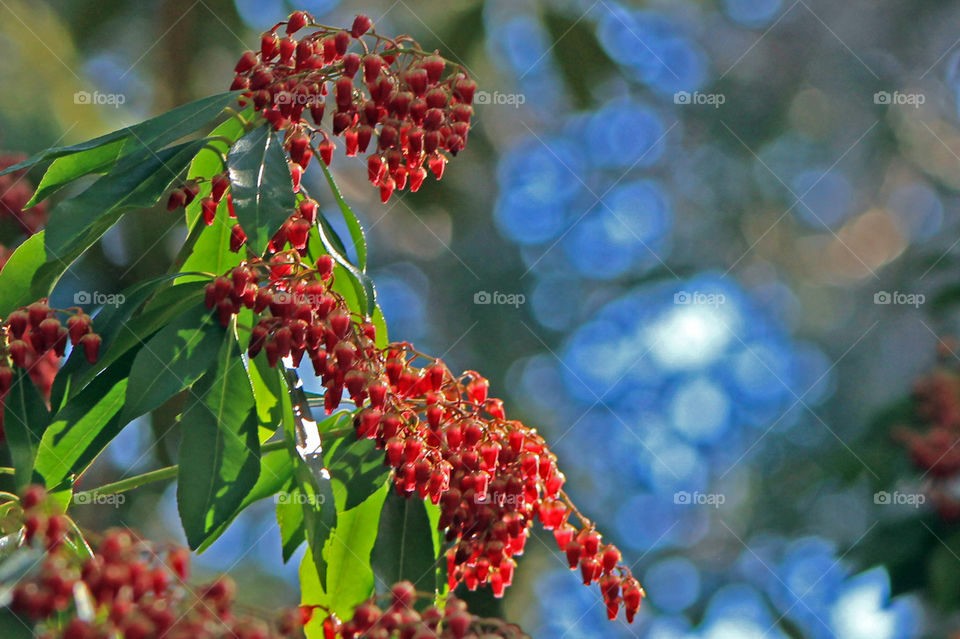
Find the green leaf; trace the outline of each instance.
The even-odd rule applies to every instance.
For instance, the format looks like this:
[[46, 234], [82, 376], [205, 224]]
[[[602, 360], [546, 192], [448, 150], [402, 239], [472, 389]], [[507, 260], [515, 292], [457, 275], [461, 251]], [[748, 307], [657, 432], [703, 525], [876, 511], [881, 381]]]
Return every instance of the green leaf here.
[[190, 548], [196, 549], [218, 528], [232, 516], [258, 481], [260, 468], [260, 453], [257, 429], [258, 422], [252, 391], [233, 332], [227, 334], [220, 351], [216, 369], [204, 376], [191, 392], [191, 398], [181, 418], [182, 432], [179, 450], [179, 467], [177, 493], [178, 509]]
[[0, 635], [6, 639], [34, 639], [37, 635], [33, 629], [33, 625], [30, 619], [26, 617], [22, 617], [13, 612], [10, 608], [0, 609]]
[[372, 555], [372, 563], [377, 576], [389, 584], [408, 579], [421, 591], [429, 592], [436, 590], [437, 549], [433, 546], [436, 527], [432, 525], [423, 501], [415, 497], [403, 498], [391, 490], [381, 511], [376, 543]]
[[206, 143], [205, 138], [174, 146], [155, 153], [151, 150], [141, 150], [121, 160], [111, 172], [103, 176], [79, 195], [63, 202], [52, 211], [45, 238], [48, 261], [61, 273], [81, 254], [95, 242], [129, 210], [153, 207], [164, 193], [180, 176], [197, 153]]
[[390, 470], [384, 463], [384, 452], [377, 449], [374, 441], [367, 439], [358, 440], [352, 429], [349, 429], [350, 414], [339, 416], [335, 428], [348, 428], [350, 432], [338, 438], [324, 439], [324, 464], [330, 474], [331, 480], [335, 485], [333, 491], [342, 490], [346, 496], [342, 509], [349, 510], [364, 502], [369, 496], [377, 491], [386, 483]]
[[196, 271], [218, 275], [222, 274], [240, 264], [242, 257], [242, 253], [235, 253], [230, 250], [230, 243], [232, 232], [232, 227], [235, 221], [229, 218], [227, 201], [225, 197], [218, 206], [213, 224], [207, 227], [201, 219], [194, 223], [202, 226], [192, 250], [180, 269], [182, 271]]
[[126, 401], [120, 420], [125, 423], [154, 410], [174, 395], [191, 385], [202, 377], [215, 361], [226, 333], [212, 312], [199, 304], [160, 330], [139, 350], [132, 366], [126, 392]]
[[248, 236], [247, 242], [258, 255], [265, 251], [270, 238], [293, 212], [295, 201], [291, 177], [281, 139], [268, 124], [264, 124], [239, 139], [230, 150], [227, 158], [234, 208], [239, 222]]
[[283, 562], [287, 563], [297, 549], [306, 539], [306, 530], [304, 520], [304, 511], [301, 505], [303, 493], [296, 486], [291, 486], [287, 493], [287, 498], [276, 502], [276, 516], [281, 535]]
[[[229, 250], [232, 227], [235, 221], [229, 218], [227, 199], [223, 199], [218, 207], [213, 225], [207, 227], [201, 219], [201, 200], [211, 192], [210, 179], [226, 170], [225, 159], [231, 145], [243, 135], [245, 127], [238, 117], [231, 117], [212, 131], [210, 145], [199, 152], [192, 162], [187, 177], [204, 179], [199, 184], [200, 192], [185, 209], [187, 227], [197, 236], [181, 267], [180, 271], [196, 271], [221, 274], [241, 263], [241, 255]], [[252, 107], [240, 113], [240, 117], [248, 117], [253, 114]]]
[[[312, 563], [321, 582], [326, 583], [327, 562], [323, 555], [323, 550], [332, 531], [337, 526], [337, 509], [330, 506], [334, 503], [332, 482], [328, 479], [320, 476], [320, 469], [314, 469], [304, 461], [297, 449], [298, 434], [295, 414], [291, 397], [292, 380], [296, 379], [295, 373], [289, 373], [290, 380], [284, 370], [276, 370], [280, 384], [288, 390], [280, 394], [280, 403], [284, 435], [288, 452], [295, 465], [296, 488], [300, 491], [299, 499], [301, 503], [305, 530]], [[309, 407], [297, 406], [302, 410], [309, 410]]]
[[[366, 273], [359, 270], [337, 249], [331, 238], [336, 236], [325, 217], [320, 216], [319, 223], [316, 228], [322, 243], [327, 252], [346, 273], [347, 281], [351, 283], [354, 288], [358, 302], [356, 311], [365, 316], [371, 316], [376, 306], [376, 294], [372, 281]], [[344, 279], [340, 278], [335, 280], [335, 284]]]
[[262, 456], [260, 460], [260, 472], [256, 483], [233, 514], [208, 536], [206, 540], [198, 547], [197, 551], [202, 552], [211, 546], [223, 533], [238, 515], [253, 503], [281, 493], [284, 487], [290, 484], [293, 474], [293, 465], [286, 450], [276, 450]]
[[366, 272], [367, 264], [367, 245], [363, 229], [358, 219], [343, 197], [328, 168], [325, 163], [319, 162], [320, 165], [323, 170], [335, 199], [346, 223], [352, 239], [357, 256], [357, 265], [362, 272]]
[[374, 590], [375, 576], [370, 564], [370, 558], [376, 538], [378, 519], [389, 488], [385, 485], [358, 506], [349, 510], [338, 512], [337, 526], [325, 544], [323, 555], [327, 564], [326, 579], [322, 581], [309, 552], [305, 556], [300, 570], [302, 599], [304, 605], [323, 605], [343, 619], [349, 619], [353, 608], [372, 594]]
[[76, 145], [46, 149], [24, 161], [0, 171], [0, 175], [32, 166], [46, 160], [55, 159], [43, 177], [27, 208], [40, 201], [68, 182], [87, 174], [107, 169], [120, 158], [145, 148], [158, 149], [202, 127], [215, 117], [237, 97], [237, 92], [228, 92], [205, 98], [183, 105], [149, 120], [110, 133]]
[[[95, 364], [88, 364], [81, 349], [75, 349], [56, 377], [52, 397], [54, 406], [60, 406], [63, 400], [77, 394], [99, 374], [129, 352], [142, 346], [153, 334], [189, 308], [201, 306], [204, 294], [202, 282], [189, 282], [156, 292], [157, 287], [179, 275], [174, 274], [161, 277], [131, 288], [122, 305], [106, 308], [94, 317], [93, 324], [95, 331], [103, 337], [100, 356]], [[144, 307], [142, 312], [137, 313], [151, 295], [155, 295]]]
[[3, 405], [3, 425], [15, 472], [14, 478], [17, 488], [21, 489], [33, 481], [34, 467], [41, 439], [51, 420], [43, 399], [26, 373], [18, 369], [13, 382]]
[[241, 112], [238, 117], [231, 117], [223, 122], [209, 134], [210, 144], [199, 152], [192, 162], [187, 175], [188, 179], [199, 178], [205, 180], [199, 183], [200, 190], [197, 196], [185, 209], [186, 221], [189, 229], [201, 218], [201, 198], [211, 193], [211, 185], [209, 181], [212, 177], [226, 171], [225, 159], [232, 144], [242, 137], [246, 130], [245, 125], [240, 119], [248, 120], [252, 118], [254, 113], [252, 106]]
[[0, 317], [5, 317], [18, 308], [45, 296], [49, 292], [52, 282], [35, 281], [36, 274], [46, 262], [46, 254], [44, 248], [45, 231], [41, 231], [29, 238], [15, 250], [0, 272]]
[[47, 487], [53, 487], [71, 475], [81, 473], [120, 431], [122, 426], [119, 419], [119, 412], [123, 406], [130, 367], [134, 358], [134, 353], [129, 353], [105, 370], [80, 392], [68, 400], [62, 408], [55, 414], [49, 427], [44, 434], [37, 457], [36, 469]]

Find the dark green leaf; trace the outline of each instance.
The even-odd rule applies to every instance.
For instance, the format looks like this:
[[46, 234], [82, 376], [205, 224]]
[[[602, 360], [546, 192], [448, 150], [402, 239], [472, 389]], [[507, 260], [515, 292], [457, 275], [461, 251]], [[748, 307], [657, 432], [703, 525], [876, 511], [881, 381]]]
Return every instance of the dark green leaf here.
[[41, 439], [50, 422], [50, 416], [39, 393], [27, 374], [18, 368], [14, 380], [3, 405], [3, 424], [6, 437], [15, 471], [15, 480], [18, 490], [33, 482], [34, 467]]
[[28, 617], [21, 617], [8, 608], [4, 608], [0, 610], [0, 635], [5, 639], [34, 639], [37, 635], [32, 628], [32, 623]]
[[177, 493], [178, 509], [190, 548], [195, 549], [235, 513], [258, 480], [260, 467], [260, 453], [257, 427], [258, 423], [253, 394], [234, 336], [229, 332], [218, 355], [216, 369], [207, 374], [192, 390], [190, 400], [181, 418], [182, 432], [179, 450], [179, 467]]
[[377, 449], [374, 441], [368, 439], [358, 440], [350, 426], [350, 416], [348, 415], [338, 420], [336, 427], [350, 430], [347, 434], [336, 438], [324, 439], [324, 463], [335, 486], [335, 492], [342, 487], [345, 495], [345, 501], [342, 510], [355, 508], [384, 485], [389, 475], [389, 468], [384, 463], [384, 452]]
[[234, 208], [239, 222], [248, 236], [248, 244], [258, 255], [264, 252], [271, 237], [294, 211], [295, 203], [291, 177], [281, 138], [266, 124], [255, 129], [238, 140], [230, 150], [227, 160], [229, 171]]
[[38, 299], [47, 295], [53, 282], [34, 281], [37, 273], [46, 262], [46, 254], [44, 248], [45, 231], [41, 231], [29, 238], [15, 250], [0, 272], [0, 317], [7, 317], [9, 313]]
[[[203, 282], [190, 282], [156, 292], [159, 286], [180, 275], [168, 275], [143, 284], [138, 288], [132, 286], [123, 304], [115, 307], [107, 307], [94, 317], [94, 329], [104, 338], [96, 364], [88, 364], [81, 349], [75, 349], [56, 377], [53, 392], [53, 405], [60, 406], [63, 400], [76, 394], [98, 375], [131, 350], [139, 348], [157, 331], [186, 310], [203, 305]], [[145, 306], [143, 312], [134, 315], [151, 295], [155, 295]]]
[[76, 145], [46, 149], [24, 161], [0, 171], [0, 175], [32, 166], [45, 160], [54, 159], [43, 178], [28, 207], [40, 201], [65, 184], [86, 174], [106, 170], [122, 157], [147, 148], [157, 150], [202, 127], [215, 117], [236, 98], [237, 92], [228, 92], [197, 100], [135, 125], [127, 127]]
[[319, 162], [327, 179], [328, 183], [349, 230], [357, 256], [357, 265], [360, 271], [366, 272], [367, 262], [367, 245], [363, 229], [358, 219], [343, 197], [328, 168], [325, 163]]
[[37, 457], [36, 470], [48, 487], [55, 486], [71, 475], [81, 473], [120, 431], [119, 413], [123, 405], [129, 372], [135, 353], [131, 352], [119, 359], [99, 375], [77, 394], [70, 398], [54, 416], [50, 425], [44, 434]]
[[288, 562], [296, 550], [306, 539], [306, 530], [304, 522], [304, 511], [301, 505], [302, 501], [302, 492], [296, 486], [290, 486], [285, 499], [278, 500], [276, 507], [276, 515], [281, 534], [282, 552], [284, 563]]
[[196, 382], [213, 364], [224, 338], [224, 330], [212, 312], [203, 306], [197, 305], [160, 330], [139, 350], [132, 366], [126, 392], [126, 402], [120, 418], [122, 423], [126, 423], [157, 408], [171, 397]]
[[262, 456], [260, 460], [260, 473], [256, 483], [235, 512], [214, 531], [196, 550], [201, 553], [220, 537], [238, 515], [255, 502], [278, 494], [283, 495], [282, 489], [291, 483], [293, 472], [293, 465], [286, 450], [275, 450]]
[[434, 546], [435, 527], [432, 527], [423, 501], [417, 498], [403, 498], [391, 490], [381, 511], [376, 543], [373, 550], [372, 563], [377, 576], [389, 584], [408, 579], [421, 591], [430, 592], [436, 589], [437, 552]]
[[207, 140], [200, 139], [163, 149], [155, 153], [151, 150], [142, 150], [122, 159], [111, 172], [103, 176], [79, 195], [63, 202], [52, 211], [45, 238], [45, 245], [49, 262], [60, 274], [81, 254], [94, 243], [129, 210], [153, 207], [164, 193], [180, 176]]

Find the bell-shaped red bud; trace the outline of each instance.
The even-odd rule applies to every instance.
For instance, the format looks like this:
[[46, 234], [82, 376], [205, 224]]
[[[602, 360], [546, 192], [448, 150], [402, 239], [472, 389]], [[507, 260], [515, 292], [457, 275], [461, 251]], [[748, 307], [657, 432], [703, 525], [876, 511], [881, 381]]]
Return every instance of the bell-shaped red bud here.
[[350, 32], [352, 37], [358, 38], [364, 35], [372, 26], [372, 22], [370, 18], [363, 14], [358, 14], [354, 21]]

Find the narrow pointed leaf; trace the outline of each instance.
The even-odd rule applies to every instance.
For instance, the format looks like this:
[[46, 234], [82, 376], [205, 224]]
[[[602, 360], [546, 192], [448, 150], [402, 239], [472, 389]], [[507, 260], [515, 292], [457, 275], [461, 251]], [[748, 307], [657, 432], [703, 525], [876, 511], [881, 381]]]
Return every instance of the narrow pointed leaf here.
[[51, 424], [44, 434], [37, 457], [36, 469], [47, 487], [55, 486], [71, 475], [81, 473], [120, 431], [119, 412], [123, 406], [128, 374], [135, 354], [129, 353], [105, 370], [80, 392], [68, 400], [65, 404], [53, 417]]
[[21, 489], [32, 482], [37, 452], [43, 435], [49, 423], [50, 416], [39, 393], [27, 374], [18, 370], [3, 405], [3, 424], [7, 442], [14, 467], [16, 488]]
[[248, 133], [237, 141], [230, 150], [227, 160], [234, 206], [237, 218], [247, 235], [249, 244], [256, 253], [261, 254], [265, 251], [270, 238], [293, 212], [295, 205], [292, 181], [281, 139], [269, 125], [263, 125]]
[[430, 592], [436, 589], [437, 553], [434, 546], [434, 530], [422, 499], [401, 497], [391, 490], [381, 512], [376, 542], [372, 555], [372, 564], [377, 575], [386, 583], [391, 584], [408, 579], [421, 591]]
[[200, 379], [214, 363], [224, 339], [225, 330], [211, 312], [203, 306], [197, 305], [157, 332], [139, 350], [132, 366], [126, 392], [126, 401], [120, 420], [125, 423], [154, 410], [170, 398]]
[[179, 178], [206, 140], [196, 140], [157, 151], [142, 150], [122, 159], [112, 171], [99, 179], [83, 192], [53, 209], [45, 236], [45, 245], [49, 262], [55, 264], [61, 273], [83, 252], [93, 244], [128, 211], [152, 207], [158, 203], [161, 197], [174, 181]]
[[40, 201], [70, 181], [87, 174], [106, 170], [122, 157], [145, 148], [157, 150], [201, 128], [215, 118], [227, 106], [236, 99], [237, 92], [228, 92], [197, 100], [145, 121], [75, 145], [46, 149], [19, 163], [0, 171], [0, 175], [26, 168], [47, 160], [54, 160], [45, 173], [28, 207]]
[[333, 195], [344, 218], [351, 236], [357, 257], [357, 265], [360, 271], [365, 272], [367, 267], [367, 245], [365, 235], [362, 226], [354, 213], [343, 197], [326, 164], [321, 161], [320, 165], [323, 170]]
[[179, 454], [177, 501], [182, 524], [190, 547], [195, 549], [235, 513], [258, 480], [260, 469], [260, 451], [257, 427], [258, 423], [253, 394], [234, 336], [228, 332], [218, 355], [217, 366], [192, 389], [190, 400], [181, 418], [182, 432]]

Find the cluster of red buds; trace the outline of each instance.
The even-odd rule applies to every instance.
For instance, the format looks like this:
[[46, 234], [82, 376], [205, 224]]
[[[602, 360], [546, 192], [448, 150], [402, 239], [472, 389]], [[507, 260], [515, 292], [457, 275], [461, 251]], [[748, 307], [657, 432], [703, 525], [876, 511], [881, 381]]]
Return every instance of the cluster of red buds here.
[[[87, 359], [92, 363], [96, 360], [102, 338], [91, 330], [91, 318], [78, 308], [59, 311], [50, 308], [44, 299], [13, 312], [4, 320], [0, 321], [0, 440], [2, 442], [3, 406], [14, 379], [14, 367], [25, 370], [44, 398], [49, 398], [53, 383], [68, 342], [83, 349]], [[65, 327], [61, 322], [58, 313], [69, 314]]]
[[[244, 103], [250, 103], [278, 130], [284, 130], [295, 184], [316, 153], [329, 166], [335, 146], [331, 136], [342, 136], [347, 157], [367, 153], [368, 180], [380, 189], [381, 201], [386, 202], [395, 190], [419, 190], [429, 170], [440, 180], [449, 155], [455, 155], [466, 146], [476, 85], [461, 67], [433, 53], [426, 52], [410, 37], [402, 36], [392, 39], [376, 33], [369, 17], [358, 14], [350, 31], [316, 24], [308, 12], [298, 11], [262, 35], [260, 50], [245, 52], [234, 69], [237, 74], [230, 89], [243, 91]], [[295, 39], [294, 35], [307, 27], [314, 30]], [[306, 110], [311, 114], [312, 123], [303, 117]], [[331, 108], [327, 108], [328, 96], [332, 91]]]
[[443, 610], [432, 605], [419, 612], [414, 607], [418, 600], [434, 600], [434, 593], [418, 593], [412, 583], [405, 581], [394, 584], [389, 593], [369, 599], [356, 607], [351, 620], [343, 623], [334, 615], [328, 616], [323, 623], [324, 639], [387, 639], [391, 637], [400, 637], [406, 639], [463, 639], [467, 638], [490, 639], [498, 638], [511, 639], [529, 638], [518, 626], [506, 623], [498, 619], [484, 619], [471, 614], [464, 602], [452, 596], [448, 598]]
[[915, 466], [922, 470], [926, 481], [925, 489], [941, 516], [947, 520], [960, 520], [960, 503], [950, 486], [960, 474], [960, 372], [953, 354], [956, 350], [955, 341], [948, 338], [940, 344], [938, 366], [915, 381], [912, 393], [913, 407], [918, 427], [912, 428], [901, 427], [894, 430], [894, 437], [906, 447]]
[[604, 542], [592, 523], [579, 513], [563, 490], [564, 476], [557, 468], [557, 459], [538, 432], [518, 421], [506, 419], [502, 401], [488, 396], [489, 382], [472, 370], [457, 377], [440, 361], [417, 352], [408, 344], [394, 344], [383, 350], [376, 347], [374, 325], [352, 316], [343, 298], [332, 290], [331, 261], [325, 257], [315, 268], [302, 263], [294, 251], [263, 261], [255, 260], [242, 264], [208, 284], [206, 303], [226, 325], [243, 306], [260, 315], [250, 338], [249, 353], [254, 357], [263, 349], [271, 366], [288, 355], [297, 367], [306, 353], [325, 387], [324, 404], [328, 414], [340, 407], [345, 391], [358, 409], [354, 422], [357, 437], [373, 439], [385, 453], [385, 463], [394, 469], [393, 478], [398, 494], [428, 499], [442, 508], [439, 527], [453, 545], [447, 555], [449, 585], [453, 588], [463, 581], [471, 590], [488, 583], [498, 598], [512, 582], [516, 556], [523, 552], [533, 520], [538, 518], [546, 530], [552, 530], [572, 569], [579, 568], [585, 584], [599, 583], [611, 618], [616, 617], [621, 604], [632, 621], [644, 592], [622, 561], [619, 549]]
[[11, 608], [42, 639], [98, 639], [110, 637], [129, 639], [265, 639], [302, 638], [302, 628], [311, 611], [290, 610], [274, 623], [233, 613], [233, 601], [236, 586], [229, 577], [223, 577], [195, 591], [185, 585], [189, 568], [189, 553], [180, 547], [161, 554], [150, 544], [136, 539], [126, 530], [107, 531], [93, 557], [81, 560], [62, 543], [68, 526], [66, 516], [55, 514], [42, 488], [35, 486], [28, 488], [21, 499], [26, 542], [35, 545], [35, 540], [43, 540], [48, 552], [39, 570], [18, 583], [13, 590]]
[[[29, 236], [39, 231], [45, 224], [47, 220], [46, 204], [42, 202], [28, 209], [23, 209], [33, 194], [33, 185], [25, 179], [26, 169], [0, 176], [0, 222], [5, 223], [11, 220], [14, 224], [14, 233]], [[0, 156], [0, 171], [23, 160], [25, 156], [8, 154]], [[0, 270], [12, 252], [0, 243]]]

